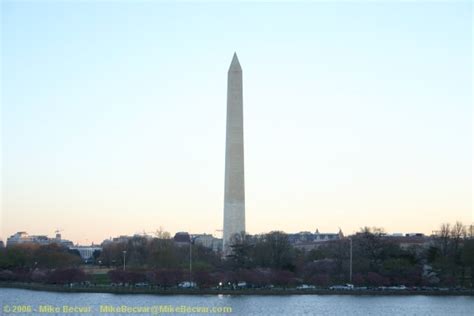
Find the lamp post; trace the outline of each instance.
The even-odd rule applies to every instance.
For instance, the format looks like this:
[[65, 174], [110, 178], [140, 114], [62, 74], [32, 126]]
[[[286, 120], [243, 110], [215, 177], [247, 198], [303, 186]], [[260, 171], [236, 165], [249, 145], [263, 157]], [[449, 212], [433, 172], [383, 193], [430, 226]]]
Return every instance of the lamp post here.
[[349, 238], [350, 244], [350, 259], [349, 276], [349, 280], [352, 285], [352, 269], [353, 255], [352, 238]]
[[128, 251], [124, 250], [123, 253], [123, 271], [125, 271], [125, 267], [126, 263], [125, 258], [126, 260], [126, 252]]
[[192, 280], [192, 248], [193, 240], [191, 236], [190, 235], [189, 252], [189, 278], [190, 286], [191, 288]]

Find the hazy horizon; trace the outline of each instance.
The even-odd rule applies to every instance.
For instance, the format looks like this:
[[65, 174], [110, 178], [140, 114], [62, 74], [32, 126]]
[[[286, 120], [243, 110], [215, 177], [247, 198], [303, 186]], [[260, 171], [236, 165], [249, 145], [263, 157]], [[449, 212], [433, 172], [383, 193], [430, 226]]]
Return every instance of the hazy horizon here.
[[422, 232], [428, 234], [446, 222], [473, 223], [472, 113], [472, 5], [470, 1], [448, 2], [266, 3], [78, 2], [30, 2], [2, 1], [1, 75], [2, 192], [0, 237], [4, 239], [18, 231], [52, 236], [58, 227], [65, 238], [80, 243], [89, 243], [120, 235], [154, 231], [160, 227], [171, 232], [214, 233], [223, 227], [225, 133], [227, 70], [236, 51], [243, 69], [246, 226], [250, 234], [281, 230], [288, 232], [310, 231], [354, 233], [364, 226], [378, 226], [394, 233]]

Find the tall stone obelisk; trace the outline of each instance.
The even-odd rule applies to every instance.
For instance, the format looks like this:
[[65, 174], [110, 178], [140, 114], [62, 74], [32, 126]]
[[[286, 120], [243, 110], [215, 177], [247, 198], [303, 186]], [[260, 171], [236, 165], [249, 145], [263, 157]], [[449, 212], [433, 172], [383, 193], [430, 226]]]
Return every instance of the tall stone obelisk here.
[[230, 250], [230, 241], [233, 235], [245, 232], [245, 198], [244, 175], [244, 150], [243, 127], [243, 103], [242, 80], [242, 68], [235, 52], [228, 72], [227, 101], [226, 140], [225, 176], [224, 215], [223, 240], [223, 246], [224, 254], [229, 254]]

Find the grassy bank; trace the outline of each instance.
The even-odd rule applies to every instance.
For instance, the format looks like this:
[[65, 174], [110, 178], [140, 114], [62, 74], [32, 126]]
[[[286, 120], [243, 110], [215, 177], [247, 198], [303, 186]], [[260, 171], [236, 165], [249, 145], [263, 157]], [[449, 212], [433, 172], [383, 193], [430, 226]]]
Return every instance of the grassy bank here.
[[259, 289], [239, 289], [235, 290], [227, 289], [185, 289], [171, 288], [167, 289], [155, 288], [115, 287], [109, 286], [68, 286], [33, 283], [22, 283], [0, 282], [0, 287], [5, 288], [10, 288], [25, 289], [39, 291], [61, 292], [70, 293], [100, 293], [123, 294], [144, 294], [167, 295], [262, 295], [419, 295], [442, 296], [474, 296], [474, 290], [415, 290], [345, 290], [311, 289]]

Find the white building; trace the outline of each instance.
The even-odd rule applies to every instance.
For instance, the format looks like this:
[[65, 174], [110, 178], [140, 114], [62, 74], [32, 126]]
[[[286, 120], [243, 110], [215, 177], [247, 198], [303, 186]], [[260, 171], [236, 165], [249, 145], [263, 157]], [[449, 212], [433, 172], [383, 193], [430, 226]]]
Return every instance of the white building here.
[[98, 246], [73, 246], [68, 248], [71, 250], [77, 250], [84, 261], [85, 262], [87, 262], [92, 259], [93, 255], [95, 251], [102, 251], [102, 247]]
[[200, 234], [198, 235], [193, 235], [192, 237], [193, 239], [195, 244], [201, 245], [204, 247], [211, 249], [216, 252], [222, 250], [222, 239], [214, 237], [212, 234]]

